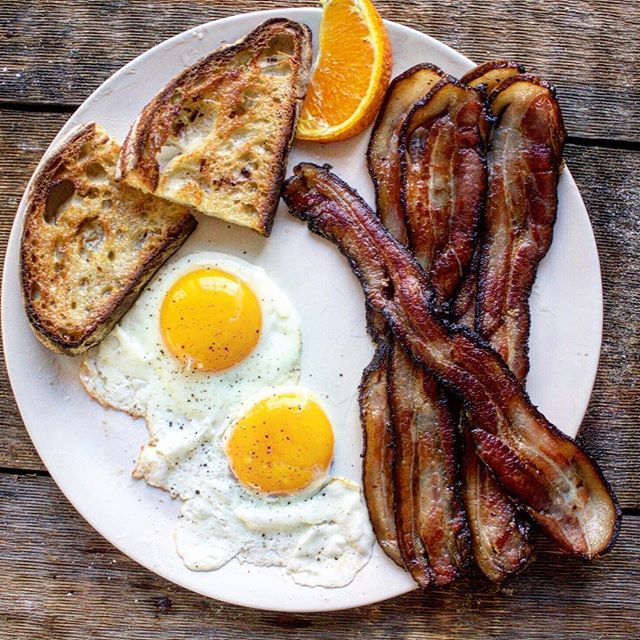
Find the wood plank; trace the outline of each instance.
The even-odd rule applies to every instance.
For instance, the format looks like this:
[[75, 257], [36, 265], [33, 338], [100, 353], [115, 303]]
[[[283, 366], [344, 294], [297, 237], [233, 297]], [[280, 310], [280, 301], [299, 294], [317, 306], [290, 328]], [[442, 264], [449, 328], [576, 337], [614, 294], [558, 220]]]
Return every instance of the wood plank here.
[[[522, 0], [508, 3], [501, 0], [481, 0], [425, 2], [398, 0], [376, 0], [383, 16], [434, 36], [479, 62], [496, 57], [513, 57], [557, 85], [569, 128], [574, 136], [640, 140], [640, 37], [640, 3], [626, 0], [556, 0], [552, 6], [542, 0]], [[177, 0], [102, 1], [90, 0], [80, 3], [69, 0], [5, 0], [0, 18], [0, 49], [3, 53], [0, 69], [0, 101], [12, 101], [78, 104], [119, 67], [153, 45], [188, 28], [213, 19], [257, 9], [314, 5], [306, 0], [194, 0], [187, 3]]]
[[479, 638], [576, 639], [593, 638], [626, 639], [640, 636], [640, 593], [637, 586], [640, 575], [640, 517], [626, 517], [618, 544], [611, 554], [593, 563], [582, 563], [545, 550], [527, 571], [500, 590], [475, 578], [446, 590], [434, 590], [425, 595], [415, 592], [386, 602], [350, 611], [310, 615], [287, 615], [243, 609], [190, 593], [148, 572], [109, 545], [78, 516], [49, 478], [4, 475], [0, 475], [0, 498], [4, 523], [0, 543], [0, 571], [4, 582], [0, 594], [0, 638], [46, 640], [79, 638], [160, 640], [178, 637], [227, 639], [240, 637], [260, 639], [288, 637], [294, 639], [326, 638], [347, 639], [417, 638], [446, 640]]
[[[640, 425], [638, 404], [640, 369], [640, 324], [636, 311], [640, 302], [640, 291], [629, 283], [640, 282], [640, 264], [636, 258], [640, 251], [640, 176], [635, 168], [640, 164], [640, 152], [568, 145], [567, 160], [582, 191], [594, 226], [601, 258], [605, 296], [605, 319], [604, 340], [599, 374], [589, 411], [581, 433], [581, 441], [593, 453], [617, 491], [623, 507], [640, 508], [640, 478], [637, 473], [637, 452], [640, 448]], [[0, 149], [0, 255], [4, 256], [5, 245], [21, 193], [43, 151], [67, 118], [66, 114], [34, 113], [0, 110], [0, 129], [3, 133]], [[0, 467], [35, 469], [43, 468], [18, 415], [4, 368], [0, 376]]]
[[[640, 396], [640, 322], [637, 315], [640, 304], [640, 260], [640, 176], [635, 168], [640, 161], [640, 151], [619, 151], [569, 145], [566, 154], [567, 161], [580, 189], [590, 215], [598, 247], [602, 273], [604, 302], [603, 342], [598, 373], [588, 412], [578, 438], [602, 465], [606, 475], [614, 485], [624, 506], [640, 508], [640, 477], [637, 472], [640, 437], [640, 426], [638, 400]], [[627, 493], [626, 482], [632, 488], [632, 493]]]
[[[24, 113], [16, 111], [0, 111], [0, 260], [3, 265], [9, 235], [22, 193], [37, 163], [52, 140], [68, 118], [70, 114], [44, 113]], [[32, 470], [42, 470], [44, 466], [34, 448], [24, 427], [15, 402], [5, 368], [3, 344], [0, 344], [0, 450], [0, 467], [22, 468]]]

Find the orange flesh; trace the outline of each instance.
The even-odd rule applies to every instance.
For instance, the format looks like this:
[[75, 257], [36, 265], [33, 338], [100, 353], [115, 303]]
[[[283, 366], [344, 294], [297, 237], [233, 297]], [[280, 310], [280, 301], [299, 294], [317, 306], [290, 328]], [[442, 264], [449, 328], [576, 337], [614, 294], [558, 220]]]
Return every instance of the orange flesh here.
[[305, 99], [297, 129], [297, 137], [301, 139], [324, 141], [341, 140], [354, 136], [370, 124], [378, 111], [391, 75], [392, 59], [390, 42], [383, 23], [371, 0], [328, 0], [322, 3], [323, 13], [320, 29], [319, 53]]
[[[332, 126], [344, 122], [354, 113], [368, 89], [370, 78], [370, 71], [374, 61], [374, 52], [370, 44], [369, 30], [359, 10], [349, 3], [336, 2], [329, 5], [326, 9], [325, 25], [321, 32], [319, 60], [305, 102], [305, 107], [311, 116]], [[360, 44], [367, 43], [365, 47]]]

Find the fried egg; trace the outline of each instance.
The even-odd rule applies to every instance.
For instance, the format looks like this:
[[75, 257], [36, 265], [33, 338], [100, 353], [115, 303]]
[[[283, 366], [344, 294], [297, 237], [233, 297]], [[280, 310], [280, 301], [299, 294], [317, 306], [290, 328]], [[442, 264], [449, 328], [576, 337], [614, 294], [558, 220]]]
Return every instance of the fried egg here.
[[189, 569], [214, 570], [233, 558], [260, 566], [283, 566], [297, 584], [332, 587], [348, 584], [369, 559], [374, 539], [359, 485], [330, 475], [334, 441], [333, 425], [318, 399], [307, 389], [297, 386], [300, 374], [301, 334], [298, 318], [288, 299], [260, 268], [234, 257], [207, 251], [185, 257], [162, 269], [105, 341], [85, 355], [80, 377], [87, 391], [101, 403], [145, 419], [150, 439], [140, 452], [133, 475], [184, 500], [174, 537], [177, 551]]

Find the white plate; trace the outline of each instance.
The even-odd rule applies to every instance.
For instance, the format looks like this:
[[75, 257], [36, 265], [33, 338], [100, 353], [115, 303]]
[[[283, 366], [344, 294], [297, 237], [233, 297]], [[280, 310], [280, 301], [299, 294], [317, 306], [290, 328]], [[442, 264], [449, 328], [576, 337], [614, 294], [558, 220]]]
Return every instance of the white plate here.
[[[115, 411], [107, 411], [88, 398], [77, 381], [78, 360], [54, 355], [41, 346], [32, 335], [21, 304], [18, 274], [19, 237], [25, 202], [23, 197], [9, 241], [3, 279], [2, 312], [3, 339], [9, 375], [22, 417], [38, 452], [61, 490], [88, 522], [121, 551], [154, 572], [189, 589], [220, 600], [263, 609], [300, 612], [350, 608], [386, 599], [413, 589], [415, 583], [376, 547], [370, 562], [347, 587], [334, 589], [299, 587], [279, 569], [242, 565], [234, 560], [218, 571], [205, 573], [187, 570], [175, 552], [172, 536], [180, 503], [130, 477], [135, 457], [146, 436], [144, 424]], [[177, 255], [208, 248], [227, 252], [263, 266], [288, 295], [301, 315], [303, 331], [302, 383], [323, 396], [335, 429], [337, 442], [333, 472], [359, 480], [361, 440], [356, 392], [362, 370], [371, 357], [372, 343], [366, 334], [362, 291], [341, 255], [329, 243], [313, 235], [281, 206], [269, 241], [249, 231], [201, 217], [199, 228]], [[574, 437], [586, 409], [597, 369], [602, 327], [602, 296], [598, 256], [588, 216], [570, 172], [565, 169], [560, 182], [560, 205], [553, 246], [542, 264], [532, 296], [531, 370], [528, 387], [534, 401], [561, 430]], [[321, 14], [319, 9], [295, 9], [249, 13], [205, 24], [170, 39], [137, 58], [108, 79], [72, 116], [59, 135], [78, 123], [96, 120], [121, 141], [141, 108], [177, 72], [225, 42], [234, 41], [267, 19], [279, 15], [307, 23], [316, 35]], [[372, 203], [372, 187], [366, 170], [364, 154], [369, 135], [367, 131], [353, 140], [328, 145], [295, 143], [289, 167], [302, 160], [331, 163], [337, 173]], [[394, 75], [419, 62], [429, 61], [458, 76], [473, 66], [470, 60], [433, 38], [403, 26], [387, 22], [394, 53]]]

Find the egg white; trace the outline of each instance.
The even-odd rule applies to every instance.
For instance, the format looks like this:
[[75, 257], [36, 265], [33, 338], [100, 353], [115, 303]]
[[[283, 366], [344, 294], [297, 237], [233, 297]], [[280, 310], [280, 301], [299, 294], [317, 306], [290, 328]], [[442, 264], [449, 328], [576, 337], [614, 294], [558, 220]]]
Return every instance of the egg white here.
[[[245, 399], [266, 386], [294, 383], [299, 379], [301, 344], [300, 324], [294, 309], [286, 297], [262, 269], [237, 258], [213, 252], [203, 252], [189, 255], [163, 268], [108, 337], [85, 358], [81, 372], [81, 380], [89, 393], [104, 404], [145, 419], [151, 436], [149, 447], [169, 462], [178, 458], [193, 445], [194, 438], [203, 437], [212, 425], [219, 424]], [[167, 350], [160, 329], [160, 309], [165, 296], [176, 280], [191, 271], [203, 268], [215, 268], [237, 275], [250, 287], [259, 300], [262, 314], [261, 338], [249, 356], [234, 366], [222, 371], [208, 372], [190, 370]], [[138, 463], [136, 475], [152, 480], [154, 469]]]
[[[300, 376], [301, 333], [298, 318], [290, 302], [262, 269], [237, 258], [213, 252], [192, 254], [163, 267], [108, 338], [84, 357], [80, 379], [89, 393], [103, 404], [145, 419], [150, 439], [140, 452], [133, 474], [185, 501], [174, 537], [177, 550], [187, 567], [196, 570], [217, 569], [233, 558], [256, 565], [285, 567], [295, 582], [303, 585], [333, 587], [348, 584], [369, 559], [374, 539], [360, 487], [348, 480], [323, 476], [304, 491], [286, 496], [270, 496], [244, 488], [233, 475], [225, 451], [225, 432], [248, 407], [271, 393], [290, 392]], [[164, 297], [176, 280], [191, 270], [210, 267], [236, 274], [252, 289], [259, 301], [262, 314], [262, 332], [256, 347], [246, 359], [225, 371], [207, 372], [189, 370], [166, 349], [160, 330], [160, 310]]]

